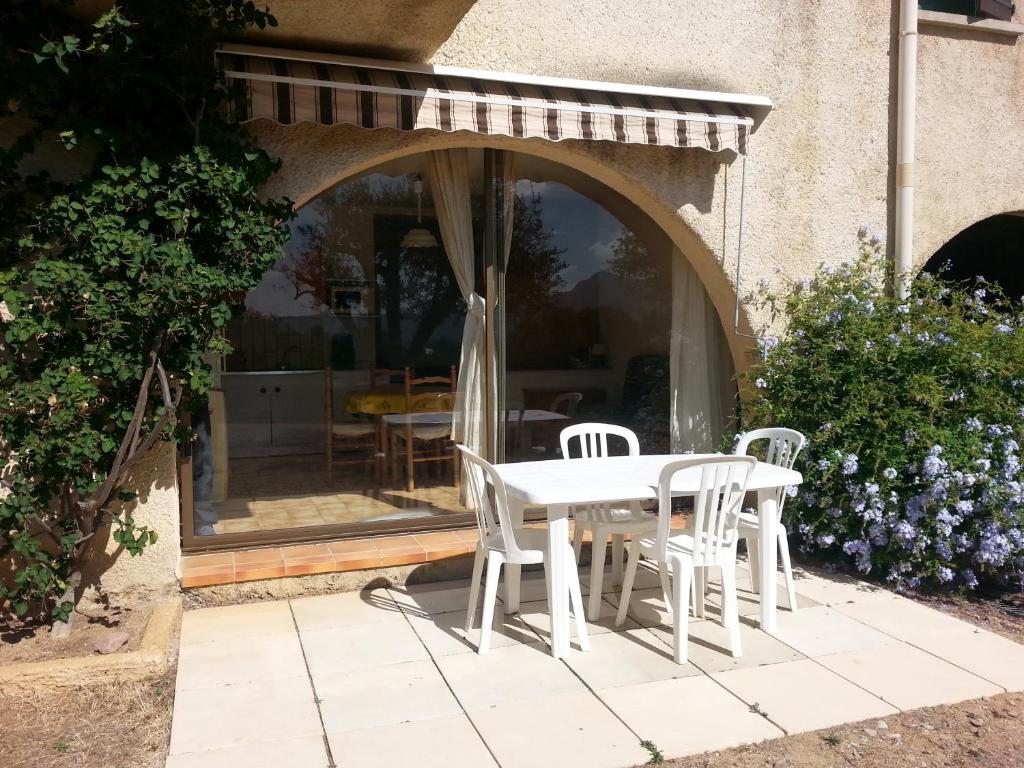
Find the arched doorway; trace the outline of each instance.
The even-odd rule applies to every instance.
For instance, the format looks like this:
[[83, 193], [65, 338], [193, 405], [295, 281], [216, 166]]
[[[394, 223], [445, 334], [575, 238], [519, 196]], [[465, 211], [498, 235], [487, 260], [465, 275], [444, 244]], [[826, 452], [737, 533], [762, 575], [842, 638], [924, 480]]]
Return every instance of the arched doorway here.
[[[451, 236], [440, 216], [436, 165], [426, 153], [396, 158], [322, 191], [298, 210], [284, 256], [245, 297], [243, 310], [226, 331], [234, 351], [218, 363], [222, 408], [211, 408], [208, 443], [196, 462], [194, 532], [204, 545], [312, 538], [453, 524], [472, 519], [461, 505], [449, 462], [404, 467], [405, 377], [445, 377], [462, 359], [467, 312], [466, 288], [447, 247]], [[679, 347], [684, 342], [703, 356], [682, 362], [699, 367], [717, 408], [713, 429], [720, 433], [735, 394], [731, 357], [722, 327], [696, 276], [662, 229], [628, 199], [582, 172], [547, 159], [506, 152], [505, 200], [513, 199], [499, 266], [488, 246], [494, 177], [485, 148], [465, 152], [466, 217], [475, 266], [472, 289], [503, 310], [501, 324], [488, 324], [495, 361], [486, 365], [489, 417], [497, 427], [496, 458], [513, 461], [557, 458], [559, 430], [571, 421], [606, 421], [633, 428], [648, 453], [672, 449], [673, 402], [678, 402]], [[415, 439], [418, 453], [451, 451], [451, 431], [424, 415], [428, 429]], [[687, 337], [679, 284], [708, 320], [699, 344]], [[454, 409], [451, 402], [441, 399], [431, 413]], [[357, 439], [328, 443], [339, 434]]]
[[973, 224], [952, 238], [935, 253], [924, 266], [923, 271], [938, 275], [947, 280], [960, 283], [973, 281], [979, 276], [990, 282], [997, 283], [1008, 297], [1017, 300], [1024, 298], [1024, 214], [999, 214]]

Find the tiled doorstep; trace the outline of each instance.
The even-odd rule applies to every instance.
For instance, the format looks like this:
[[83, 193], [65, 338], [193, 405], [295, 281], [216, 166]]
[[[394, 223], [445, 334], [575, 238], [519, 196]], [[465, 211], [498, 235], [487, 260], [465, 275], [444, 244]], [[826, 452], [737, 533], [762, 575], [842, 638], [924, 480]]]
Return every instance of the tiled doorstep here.
[[478, 538], [476, 530], [443, 531], [290, 546], [266, 547], [204, 555], [187, 555], [182, 558], [181, 585], [184, 589], [282, 577], [360, 570], [428, 562], [473, 554]]

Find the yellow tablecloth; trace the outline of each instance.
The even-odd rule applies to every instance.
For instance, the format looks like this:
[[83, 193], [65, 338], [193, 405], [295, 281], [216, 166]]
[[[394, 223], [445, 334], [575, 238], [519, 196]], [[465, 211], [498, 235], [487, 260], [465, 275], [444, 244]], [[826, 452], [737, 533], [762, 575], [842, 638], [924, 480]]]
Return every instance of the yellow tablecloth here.
[[[406, 405], [406, 399], [403, 387], [380, 387], [372, 389], [350, 391], [347, 398], [345, 407], [347, 412], [377, 415], [395, 414], [408, 412]], [[423, 400], [416, 404], [416, 412], [432, 412], [451, 411], [454, 407], [454, 396], [448, 396]]]

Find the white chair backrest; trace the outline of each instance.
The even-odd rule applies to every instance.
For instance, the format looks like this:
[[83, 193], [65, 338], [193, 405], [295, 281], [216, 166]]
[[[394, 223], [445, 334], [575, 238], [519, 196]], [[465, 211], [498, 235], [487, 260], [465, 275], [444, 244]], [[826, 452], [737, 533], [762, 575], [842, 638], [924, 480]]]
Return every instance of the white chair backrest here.
[[467, 485], [470, 503], [474, 508], [480, 535], [485, 540], [499, 533], [507, 553], [512, 560], [521, 551], [516, 543], [511, 522], [505, 486], [500, 476], [492, 465], [464, 445], [456, 444], [463, 458], [463, 480]]
[[789, 469], [793, 467], [796, 459], [806, 442], [806, 438], [797, 431], [785, 428], [765, 428], [748, 432], [739, 436], [734, 452], [735, 455], [748, 455], [750, 443], [765, 440], [769, 440], [764, 462]]
[[584, 396], [579, 392], [569, 392], [558, 395], [553, 399], [549, 408], [550, 411], [564, 415], [570, 418], [574, 417], [578, 406]]
[[740, 512], [750, 477], [757, 462], [753, 457], [722, 456], [724, 457], [685, 459], [671, 462], [662, 469], [658, 482], [659, 521], [656, 545], [659, 556], [665, 558], [671, 523], [672, 501], [672, 480], [678, 473], [689, 470], [699, 473], [699, 490], [694, 497], [693, 523], [690, 527], [694, 536], [693, 555], [695, 564], [714, 564], [720, 562], [721, 556], [735, 545]]
[[[640, 454], [639, 440], [633, 431], [617, 425], [598, 423], [583, 423], [564, 428], [560, 434], [560, 446], [563, 459], [578, 458], [599, 458], [614, 455], [623, 455], [636, 456]], [[627, 454], [609, 452], [609, 436], [624, 440], [627, 450]]]

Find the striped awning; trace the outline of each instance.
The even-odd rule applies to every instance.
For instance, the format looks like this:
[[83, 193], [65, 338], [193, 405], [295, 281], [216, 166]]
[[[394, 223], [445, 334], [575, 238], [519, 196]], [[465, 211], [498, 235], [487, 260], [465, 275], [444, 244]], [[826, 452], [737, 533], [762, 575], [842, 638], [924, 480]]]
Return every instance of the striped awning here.
[[672, 89], [565, 80], [302, 54], [237, 45], [224, 47], [218, 54], [228, 80], [243, 84], [245, 97], [236, 99], [234, 110], [241, 122], [264, 118], [283, 124], [313, 122], [328, 125], [343, 123], [373, 129], [467, 131], [479, 134], [560, 141], [568, 139], [737, 151], [745, 155], [753, 120], [747, 109], [751, 105], [771, 105], [766, 99]]

